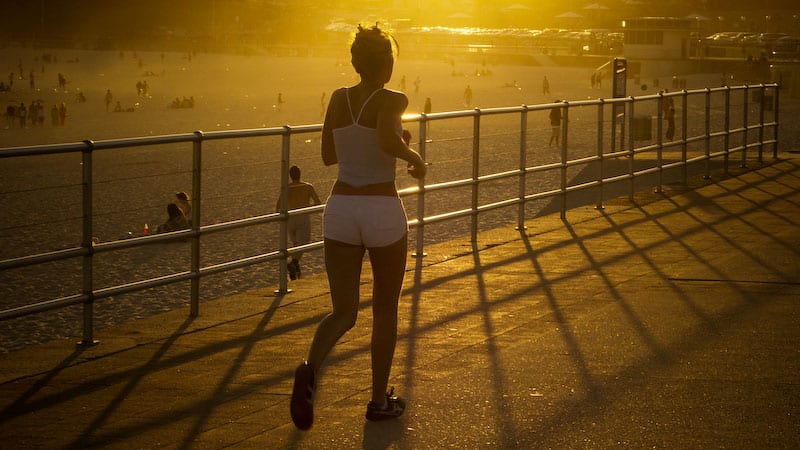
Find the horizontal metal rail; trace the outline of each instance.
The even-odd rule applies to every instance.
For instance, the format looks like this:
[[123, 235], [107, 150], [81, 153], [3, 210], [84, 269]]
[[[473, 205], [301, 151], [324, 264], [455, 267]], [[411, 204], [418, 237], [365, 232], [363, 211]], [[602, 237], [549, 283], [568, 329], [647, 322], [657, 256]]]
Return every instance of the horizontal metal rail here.
[[[286, 209], [287, 176], [292, 136], [303, 134], [320, 134], [322, 125], [310, 125], [189, 133], [9, 148], [0, 149], [0, 159], [74, 153], [83, 154], [83, 233], [81, 246], [0, 260], [0, 272], [65, 260], [82, 259], [83, 292], [0, 311], [1, 321], [80, 304], [84, 305], [83, 344], [93, 343], [93, 302], [129, 293], [191, 280], [192, 315], [198, 314], [199, 280], [206, 276], [277, 261], [281, 272], [277, 294], [289, 293], [285, 279], [287, 256], [323, 249], [322, 240], [292, 247], [288, 242], [286, 224], [290, 217], [321, 214], [325, 205]], [[400, 197], [417, 197], [416, 211], [409, 211], [409, 226], [418, 230], [415, 255], [424, 255], [424, 228], [433, 224], [468, 217], [472, 218], [471, 231], [474, 239], [477, 234], [477, 216], [488, 211], [518, 207], [517, 224], [525, 222], [525, 205], [535, 201], [559, 198], [565, 215], [567, 195], [593, 189], [599, 191], [597, 205], [602, 206], [604, 186], [620, 182], [632, 182], [637, 178], [657, 174], [659, 190], [664, 171], [679, 169], [685, 172], [688, 165], [705, 163], [707, 173], [709, 160], [723, 158], [727, 172], [730, 155], [741, 154], [743, 163], [749, 151], [757, 149], [760, 157], [765, 148], [772, 147], [773, 157], [777, 157], [779, 117], [779, 87], [776, 83], [687, 90], [634, 97], [603, 99], [405, 115], [403, 122], [420, 124], [419, 149], [424, 157], [427, 150], [427, 126], [428, 122], [467, 118], [473, 119], [471, 177], [419, 185], [399, 190]], [[179, 143], [191, 143], [193, 148], [192, 187], [192, 229], [100, 243], [92, 243], [92, 157], [97, 152]], [[203, 142], [260, 137], [281, 137], [281, 207], [278, 212], [200, 226]], [[100, 288], [94, 285], [91, 268], [94, 255], [145, 246], [187, 241], [191, 243], [191, 269], [124, 284]], [[200, 240], [213, 233], [264, 225], [278, 226], [281, 231], [277, 250], [230, 261], [202, 266]], [[515, 136], [514, 132], [481, 133], [481, 118], [488, 116], [510, 116], [519, 118], [520, 153], [517, 166], [486, 174], [480, 174], [479, 165], [483, 140]], [[564, 115], [560, 160], [533, 165], [527, 163], [528, 140], [532, 132], [527, 125], [531, 113], [548, 111], [560, 107]], [[470, 188], [472, 200], [470, 206], [433, 214], [425, 214], [425, 198], [432, 193], [459, 188]], [[596, 110], [597, 142], [569, 145], [565, 139], [572, 134], [570, 114]], [[665, 98], [675, 98], [683, 121], [680, 134], [669, 143], [663, 140], [661, 105]], [[658, 106], [655, 142], [643, 142], [634, 132], [634, 103], [637, 109]], [[489, 182], [519, 179], [519, 191], [478, 203], [480, 189]], [[559, 174], [561, 186], [527, 193], [526, 180], [547, 173]], [[569, 168], [595, 168], [598, 176], [588, 180], [568, 182], [566, 176]], [[612, 160], [629, 160], [626, 173], [607, 174], [604, 167]], [[701, 113], [692, 112], [686, 105], [689, 97], [700, 97], [706, 104]], [[617, 106], [628, 112], [605, 121], [603, 110]], [[767, 90], [773, 92], [774, 117], [765, 117]], [[655, 154], [653, 165], [635, 170], [634, 161]], [[691, 113], [695, 122], [706, 126], [690, 136], [687, 121]], [[725, 104], [714, 110], [718, 119], [712, 124], [712, 96]], [[742, 97], [741, 109], [730, 100], [733, 92]], [[758, 91], [760, 102], [749, 102], [747, 95]], [[680, 159], [664, 161], [665, 151], [673, 158], [680, 151]], [[622, 130], [619, 143], [614, 136], [617, 127]], [[751, 107], [757, 111], [758, 120], [749, 115]], [[741, 123], [731, 127], [734, 116], [740, 118]], [[772, 137], [765, 135], [765, 130], [773, 130]], [[463, 139], [451, 139], [452, 144]]]

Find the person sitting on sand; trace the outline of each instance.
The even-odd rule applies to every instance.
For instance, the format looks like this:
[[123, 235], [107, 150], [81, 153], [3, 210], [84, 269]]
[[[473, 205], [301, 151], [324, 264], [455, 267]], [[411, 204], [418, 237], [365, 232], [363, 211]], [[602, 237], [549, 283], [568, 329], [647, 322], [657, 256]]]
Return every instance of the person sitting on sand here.
[[189, 226], [186, 217], [176, 203], [169, 203], [167, 206], [168, 220], [157, 227], [157, 233], [161, 233], [177, 231], [189, 228]]
[[176, 198], [175, 202], [179, 207], [186, 218], [188, 223], [191, 227], [192, 219], [191, 214], [192, 210], [189, 196], [185, 191], [180, 191], [175, 194]]

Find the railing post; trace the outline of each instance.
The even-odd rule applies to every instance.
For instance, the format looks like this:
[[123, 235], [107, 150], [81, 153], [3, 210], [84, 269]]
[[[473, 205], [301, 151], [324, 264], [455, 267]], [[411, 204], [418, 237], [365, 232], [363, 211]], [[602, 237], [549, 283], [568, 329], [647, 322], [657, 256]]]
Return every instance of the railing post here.
[[760, 86], [760, 94], [759, 117], [759, 123], [758, 144], [759, 142], [758, 159], [759, 163], [763, 163], [763, 155], [764, 133], [764, 121], [765, 113], [764, 115], [766, 89], [763, 83]]
[[481, 113], [480, 108], [475, 108], [475, 113], [473, 123], [472, 176], [472, 188], [471, 211], [471, 242], [477, 242], [478, 228], [478, 214], [479, 192], [478, 177], [479, 179], [480, 137], [480, 123]]
[[[604, 169], [604, 161], [603, 157], [604, 151], [603, 147], [604, 119], [604, 99], [599, 99], [597, 118], [597, 141], [598, 171], [598, 194], [595, 207], [599, 210], [604, 209], [603, 202], [604, 198], [603, 193]], [[614, 126], [612, 121], [612, 128]]]
[[628, 132], [630, 135], [628, 139], [628, 156], [629, 174], [630, 178], [629, 183], [630, 186], [629, 191], [629, 197], [632, 202], [635, 192], [635, 188], [634, 175], [635, 171], [634, 158], [635, 153], [634, 151], [635, 147], [634, 138], [634, 114], [635, 110], [634, 105], [634, 96], [629, 96], [629, 116], [627, 122]]
[[561, 206], [560, 217], [562, 220], [566, 219], [567, 199], [567, 164], [568, 162], [567, 141], [569, 121], [568, 117], [569, 113], [568, 101], [564, 101], [559, 106], [562, 110], [562, 117], [560, 133], [561, 133], [561, 157], [560, 180], [560, 188]]
[[687, 141], [688, 137], [687, 131], [688, 123], [688, 92], [685, 88], [682, 92], [682, 119], [681, 123], [682, 127], [681, 140], [682, 162], [682, 178], [683, 186], [688, 186], [688, 166], [687, 162], [688, 154], [688, 145]]
[[779, 114], [780, 108], [779, 106], [780, 86], [774, 87], [773, 119], [775, 124], [773, 128], [774, 132], [773, 141], [773, 159], [778, 159], [778, 147], [779, 131], [778, 133], [779, 125]]
[[93, 225], [92, 221], [93, 207], [93, 169], [92, 165], [93, 159], [94, 142], [90, 140], [84, 141], [85, 146], [82, 153], [82, 246], [85, 251], [82, 260], [82, 292], [86, 299], [83, 303], [83, 331], [82, 339], [77, 345], [88, 346], [97, 344], [93, 337], [94, 300], [93, 289]]
[[710, 179], [710, 173], [711, 129], [711, 91], [709, 87], [705, 87], [705, 110], [704, 114], [705, 126], [705, 140], [704, 138], [705, 146], [705, 170], [704, 179]]
[[525, 198], [526, 189], [525, 191], [527, 156], [527, 105], [523, 105], [523, 109], [521, 113], [520, 122], [520, 134], [519, 173], [518, 208], [518, 221], [516, 229], [518, 230], [522, 230], [526, 229], [525, 222], [525, 209], [526, 205]]
[[[426, 256], [424, 249], [424, 222], [425, 204], [424, 197], [425, 193], [424, 188], [424, 179], [419, 179], [417, 182], [418, 189], [417, 194], [417, 211], [416, 245], [416, 249], [412, 254], [413, 257], [422, 258]], [[419, 127], [419, 153], [424, 161], [426, 157], [426, 145], [428, 141], [427, 135], [428, 127], [427, 114], [422, 113], [420, 118]]]
[[198, 130], [194, 132], [195, 138], [193, 142], [192, 175], [192, 218], [191, 216], [193, 234], [191, 242], [191, 265], [190, 270], [193, 275], [190, 282], [191, 289], [190, 296], [190, 317], [197, 317], [199, 313], [200, 285], [200, 237], [201, 203], [202, 148], [203, 132]]
[[742, 153], [740, 165], [740, 168], [746, 168], [747, 166], [748, 133], [748, 123], [749, 119], [748, 115], [749, 105], [749, 99], [750, 89], [748, 85], [745, 85], [743, 103], [743, 115], [742, 122], [743, 120], [742, 149]]
[[725, 86], [725, 106], [724, 129], [724, 171], [726, 175], [729, 175], [730, 141], [730, 86]]
[[279, 262], [279, 289], [273, 292], [277, 295], [285, 295], [292, 291], [288, 288], [287, 271], [288, 247], [288, 185], [289, 181], [288, 176], [290, 152], [291, 129], [287, 124], [282, 135], [281, 160], [280, 168], [281, 175], [280, 212], [281, 214], [279, 240], [279, 250], [282, 256]]
[[655, 193], [661, 193], [663, 184], [663, 122], [664, 118], [663, 114], [664, 96], [663, 91], [658, 93], [657, 110], [657, 132], [656, 167], [658, 168], [657, 179], [657, 185], [655, 189]]

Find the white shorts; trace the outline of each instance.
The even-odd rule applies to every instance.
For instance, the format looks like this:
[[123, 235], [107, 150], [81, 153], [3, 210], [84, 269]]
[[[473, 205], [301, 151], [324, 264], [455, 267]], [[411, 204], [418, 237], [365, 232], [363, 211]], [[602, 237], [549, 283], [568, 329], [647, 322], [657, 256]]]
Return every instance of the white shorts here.
[[377, 247], [383, 247], [393, 244], [405, 236], [408, 231], [407, 217], [402, 203], [399, 197], [389, 196], [367, 195], [333, 195], [328, 198], [324, 211], [323, 224], [324, 237], [353, 245], [360, 245], [368, 248]]

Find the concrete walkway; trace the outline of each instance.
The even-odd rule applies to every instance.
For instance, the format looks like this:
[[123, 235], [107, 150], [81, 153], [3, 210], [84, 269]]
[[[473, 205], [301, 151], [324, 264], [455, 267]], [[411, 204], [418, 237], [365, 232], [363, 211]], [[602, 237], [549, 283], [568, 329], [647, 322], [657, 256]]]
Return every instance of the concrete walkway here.
[[[602, 212], [588, 206], [569, 211], [564, 222], [555, 213], [529, 222], [524, 234], [510, 227], [481, 233], [476, 244], [464, 239], [428, 247], [425, 259], [410, 258], [400, 313], [400, 335], [391, 382], [408, 401], [407, 413], [399, 420], [370, 424], [363, 419], [370, 386], [369, 356], [370, 302], [364, 300], [359, 323], [333, 351], [318, 388], [315, 425], [304, 433], [292, 426], [288, 408], [294, 367], [304, 358], [316, 324], [330, 308], [325, 275], [308, 276], [292, 284], [293, 292], [281, 298], [270, 288], [202, 304], [200, 317], [190, 319], [185, 309], [97, 332], [100, 345], [78, 349], [73, 342], [55, 342], [0, 356], [0, 447], [5, 448], [471, 448], [798, 448], [800, 439], [800, 160], [790, 155], [723, 180], [699, 181], [689, 189], [670, 186], [661, 194], [644, 193], [607, 202]], [[370, 283], [364, 283], [362, 296], [369, 299]]]

